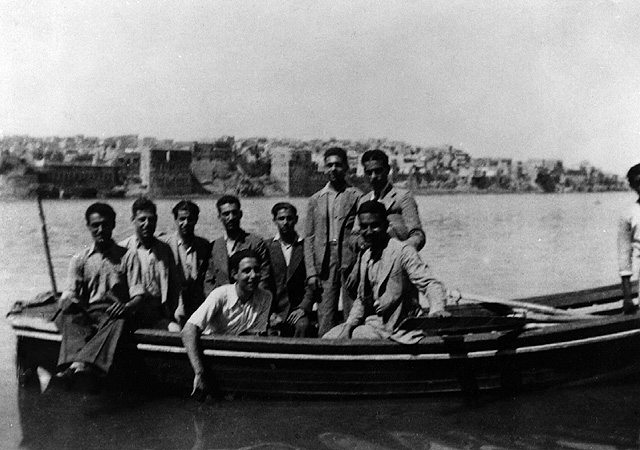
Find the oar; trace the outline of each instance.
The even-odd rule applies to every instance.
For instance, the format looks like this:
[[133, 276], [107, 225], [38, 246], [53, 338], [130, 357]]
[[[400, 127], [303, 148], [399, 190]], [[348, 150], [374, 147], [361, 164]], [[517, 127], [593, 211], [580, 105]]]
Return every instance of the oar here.
[[592, 320], [601, 318], [601, 317], [594, 315], [575, 312], [535, 303], [503, 299], [490, 296], [485, 296], [474, 294], [464, 293], [466, 294], [460, 294], [461, 299], [476, 303], [481, 303], [498, 304], [506, 306], [536, 313], [549, 315], [564, 319], [564, 321], [581, 320]]
[[52, 262], [50, 250], [47, 230], [45, 217], [41, 199], [40, 195], [38, 193], [37, 197], [37, 201], [39, 212], [43, 240], [50, 281], [54, 297], [57, 298], [58, 292], [56, 283], [54, 270]]

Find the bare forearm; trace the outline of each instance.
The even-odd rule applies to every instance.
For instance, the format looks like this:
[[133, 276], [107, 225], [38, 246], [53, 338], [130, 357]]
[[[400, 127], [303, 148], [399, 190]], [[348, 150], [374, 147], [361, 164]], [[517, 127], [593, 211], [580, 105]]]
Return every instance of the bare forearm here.
[[197, 326], [187, 322], [184, 327], [182, 333], [182, 340], [191, 364], [196, 375], [200, 375], [204, 373], [204, 365], [199, 346], [199, 340], [201, 332]]

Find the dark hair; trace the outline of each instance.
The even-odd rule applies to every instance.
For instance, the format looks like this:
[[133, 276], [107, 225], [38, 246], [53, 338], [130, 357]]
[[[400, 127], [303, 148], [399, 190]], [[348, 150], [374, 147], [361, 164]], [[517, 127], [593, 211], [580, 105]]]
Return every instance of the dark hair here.
[[283, 209], [287, 209], [297, 216], [297, 209], [291, 204], [287, 202], [278, 202], [272, 207], [271, 212], [273, 217], [275, 218], [278, 212], [279, 211]]
[[141, 196], [134, 201], [132, 205], [132, 215], [135, 216], [137, 211], [149, 211], [156, 215], [157, 215], [157, 209], [155, 203], [147, 197]]
[[249, 249], [244, 249], [235, 253], [229, 257], [229, 274], [233, 271], [237, 271], [239, 267], [239, 263], [246, 258], [253, 258], [257, 260], [258, 264], [261, 264], [261, 258], [259, 254], [255, 250]]
[[343, 162], [344, 166], [348, 168], [348, 158], [346, 152], [343, 148], [339, 147], [331, 147], [324, 152], [324, 156], [323, 157], [325, 161], [328, 157], [332, 156], [336, 156], [340, 157]]
[[374, 200], [370, 200], [361, 204], [357, 210], [357, 214], [365, 214], [363, 213], [377, 214], [381, 216], [386, 219], [387, 215], [387, 211], [385, 205], [382, 203]]
[[216, 205], [216, 206], [219, 212], [221, 207], [221, 206], [225, 204], [234, 204], [238, 206], [239, 209], [241, 206], [239, 198], [233, 195], [226, 194], [228, 195], [224, 195], [217, 200]]
[[189, 200], [182, 200], [173, 207], [172, 212], [175, 220], [176, 219], [179, 211], [187, 211], [193, 215], [197, 218], [199, 215], [200, 210], [197, 204]]
[[99, 214], [104, 217], [115, 225], [116, 214], [112, 207], [105, 203], [97, 202], [90, 205], [85, 212], [85, 216], [86, 222], [88, 225], [90, 216], [95, 213]]
[[637, 165], [632, 166], [627, 173], [626, 177], [630, 185], [633, 186], [634, 181], [634, 178], [640, 175], [640, 164], [635, 164]]
[[372, 149], [374, 150], [369, 150], [364, 153], [361, 158], [361, 164], [363, 165], [369, 161], [380, 161], [386, 166], [384, 167], [389, 167], [389, 159], [386, 153], [381, 150], [377, 149]]

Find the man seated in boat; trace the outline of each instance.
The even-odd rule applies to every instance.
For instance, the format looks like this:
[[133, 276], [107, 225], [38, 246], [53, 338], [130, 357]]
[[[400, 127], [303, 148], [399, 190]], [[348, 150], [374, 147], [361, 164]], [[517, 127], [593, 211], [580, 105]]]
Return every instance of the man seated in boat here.
[[181, 275], [176, 264], [170, 246], [154, 236], [157, 223], [157, 208], [153, 201], [145, 197], [139, 197], [132, 205], [132, 221], [135, 231], [134, 235], [122, 241], [120, 245], [127, 248], [138, 257], [141, 267], [141, 274], [143, 285], [145, 289], [145, 301], [139, 314], [147, 326], [175, 331], [180, 331], [179, 318], [175, 317], [178, 304]]
[[429, 316], [444, 316], [449, 314], [444, 311], [446, 296], [443, 286], [431, 273], [430, 269], [420, 258], [415, 248], [406, 242], [402, 242], [389, 236], [388, 231], [389, 224], [384, 204], [376, 201], [366, 201], [359, 206], [357, 213], [362, 236], [368, 248], [359, 257], [354, 270], [357, 270], [357, 296], [346, 322], [333, 328], [322, 337], [342, 339], [350, 338], [373, 339], [389, 338], [404, 319], [420, 312], [420, 306], [417, 299], [418, 290], [425, 293], [429, 303]]
[[136, 326], [135, 314], [144, 300], [144, 288], [142, 284], [141, 269], [139, 261], [135, 254], [112, 240], [112, 233], [115, 226], [116, 213], [107, 203], [94, 203], [85, 212], [86, 223], [94, 244], [71, 259], [67, 281], [60, 302], [61, 312], [58, 323], [62, 337], [58, 364], [63, 370], [56, 375], [60, 378], [70, 378], [77, 374], [90, 372], [100, 375], [106, 375], [112, 365], [117, 344], [125, 330], [126, 321], [131, 329]]
[[271, 211], [278, 233], [268, 245], [271, 265], [270, 287], [273, 297], [270, 321], [270, 330], [283, 336], [304, 337], [309, 337], [314, 334], [315, 328], [311, 318], [312, 308], [314, 300], [314, 290], [306, 282], [307, 278], [304, 257], [304, 241], [297, 233], [295, 227], [298, 221], [297, 209], [291, 204], [286, 202], [275, 203]]
[[233, 335], [252, 334], [259, 335], [266, 334], [271, 303], [271, 293], [259, 287], [261, 274], [261, 256], [252, 249], [244, 249], [233, 254], [229, 260], [229, 266], [232, 277], [236, 280], [234, 284], [227, 284], [214, 289], [203, 303], [188, 320], [182, 331], [182, 339], [195, 374], [194, 381], [194, 392], [208, 392], [203, 356], [198, 344], [199, 338], [202, 333], [209, 334], [228, 334]]
[[261, 281], [261, 287], [267, 289], [269, 282], [269, 261], [267, 248], [263, 239], [255, 234], [247, 232], [241, 228], [241, 219], [243, 215], [239, 198], [232, 195], [224, 195], [216, 201], [218, 217], [224, 228], [223, 236], [213, 241], [210, 260], [205, 278], [205, 294], [207, 295], [215, 288], [232, 282], [230, 278], [229, 259], [235, 252], [245, 249], [251, 249], [259, 254], [261, 263], [260, 271]]
[[198, 205], [191, 201], [182, 200], [173, 207], [172, 211], [176, 227], [176, 233], [159, 237], [171, 248], [176, 265], [181, 272], [181, 284], [179, 292], [179, 304], [175, 314], [178, 324], [182, 326], [195, 310], [201, 305], [205, 298], [204, 291], [204, 281], [211, 254], [211, 243], [206, 239], [195, 234], [195, 227], [198, 221], [200, 211]]

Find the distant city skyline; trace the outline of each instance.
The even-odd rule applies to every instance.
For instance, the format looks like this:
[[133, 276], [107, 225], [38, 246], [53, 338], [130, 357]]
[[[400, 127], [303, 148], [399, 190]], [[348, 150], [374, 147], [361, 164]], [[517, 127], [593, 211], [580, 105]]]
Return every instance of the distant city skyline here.
[[454, 145], [477, 157], [536, 158], [560, 159], [572, 167], [584, 159], [608, 172], [623, 174], [630, 165], [640, 163], [640, 4], [632, 1], [429, 1], [340, 2], [336, 1], [231, 1], [171, 3], [74, 1], [41, 2], [0, 1], [0, 49], [6, 61], [0, 66], [0, 135], [69, 136], [80, 134], [101, 137], [128, 134], [193, 141], [223, 135], [302, 139], [348, 139], [387, 138], [421, 146]]

